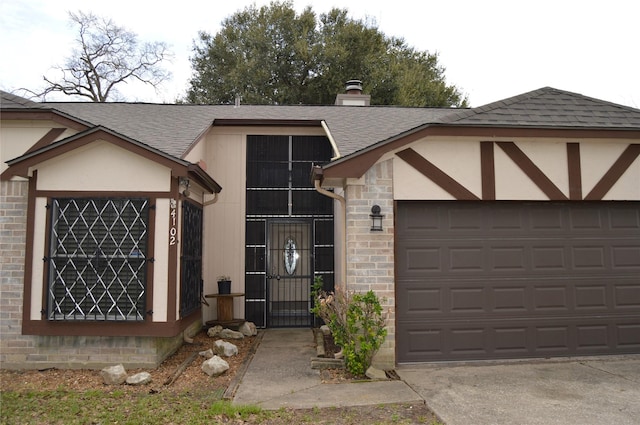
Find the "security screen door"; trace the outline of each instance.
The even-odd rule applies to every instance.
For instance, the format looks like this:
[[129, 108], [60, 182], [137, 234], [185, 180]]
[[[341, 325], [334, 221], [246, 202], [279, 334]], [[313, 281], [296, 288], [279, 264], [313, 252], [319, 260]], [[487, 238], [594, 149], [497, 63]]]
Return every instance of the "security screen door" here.
[[285, 327], [310, 326], [312, 318], [310, 310], [311, 306], [311, 288], [313, 281], [313, 273], [311, 227], [310, 222], [282, 222], [277, 221], [269, 223], [268, 240], [267, 289], [268, 315], [268, 327]]

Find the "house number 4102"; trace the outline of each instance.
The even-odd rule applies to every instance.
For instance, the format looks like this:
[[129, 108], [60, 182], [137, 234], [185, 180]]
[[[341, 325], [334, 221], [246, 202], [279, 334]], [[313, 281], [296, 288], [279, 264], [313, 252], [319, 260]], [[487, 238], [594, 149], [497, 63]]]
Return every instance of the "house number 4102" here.
[[176, 234], [177, 235], [176, 219], [177, 215], [176, 205], [177, 203], [175, 199], [170, 199], [170, 218], [169, 241], [169, 245], [175, 245], [177, 242]]

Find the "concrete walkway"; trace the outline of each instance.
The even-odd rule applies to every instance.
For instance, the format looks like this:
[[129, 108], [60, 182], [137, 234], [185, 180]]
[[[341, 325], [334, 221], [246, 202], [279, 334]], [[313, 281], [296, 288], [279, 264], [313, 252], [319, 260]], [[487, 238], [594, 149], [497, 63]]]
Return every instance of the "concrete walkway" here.
[[254, 404], [268, 410], [276, 410], [283, 407], [304, 408], [358, 405], [372, 405], [401, 402], [423, 403], [422, 398], [402, 381], [386, 381], [332, 384], [322, 384], [319, 371], [311, 369], [311, 358], [316, 356], [315, 340], [311, 329], [267, 329], [250, 364], [243, 377], [233, 399], [233, 404]]
[[414, 366], [400, 366], [395, 369], [402, 380], [335, 384], [321, 384], [319, 371], [311, 369], [309, 360], [316, 355], [313, 331], [309, 329], [270, 329], [265, 331], [254, 356], [242, 377], [233, 399], [233, 404], [254, 404], [268, 410], [275, 410], [283, 407], [302, 408], [424, 402], [447, 425], [555, 425], [597, 425], [610, 424], [623, 425], [640, 424], [640, 355], [501, 363], [479, 362], [472, 365], [452, 365], [434, 364]]

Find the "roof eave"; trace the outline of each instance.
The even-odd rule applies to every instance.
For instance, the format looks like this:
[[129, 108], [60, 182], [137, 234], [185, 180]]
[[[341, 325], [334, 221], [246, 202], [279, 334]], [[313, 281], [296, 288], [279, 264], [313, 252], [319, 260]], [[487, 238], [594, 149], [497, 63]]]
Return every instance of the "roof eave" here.
[[570, 136], [576, 138], [609, 138], [616, 139], [625, 138], [640, 139], [640, 128], [630, 127], [587, 127], [553, 126], [502, 125], [498, 126], [486, 124], [482, 125], [429, 123], [377, 143], [331, 162], [323, 166], [323, 178], [359, 178], [386, 153], [428, 136], [474, 136], [488, 139], [510, 137], [565, 137]]

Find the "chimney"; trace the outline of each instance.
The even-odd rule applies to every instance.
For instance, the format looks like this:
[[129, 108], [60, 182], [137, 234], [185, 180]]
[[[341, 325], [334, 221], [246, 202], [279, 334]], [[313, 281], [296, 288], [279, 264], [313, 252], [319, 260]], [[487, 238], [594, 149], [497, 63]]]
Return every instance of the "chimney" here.
[[358, 94], [358, 95], [362, 94], [362, 81], [360, 80], [350, 80], [346, 82], [346, 93], [351, 95], [352, 94]]
[[335, 103], [336, 105], [353, 106], [370, 106], [370, 95], [366, 95], [362, 94], [362, 80], [353, 79], [346, 82], [346, 93], [341, 93], [337, 95]]

